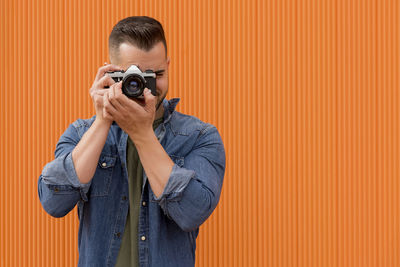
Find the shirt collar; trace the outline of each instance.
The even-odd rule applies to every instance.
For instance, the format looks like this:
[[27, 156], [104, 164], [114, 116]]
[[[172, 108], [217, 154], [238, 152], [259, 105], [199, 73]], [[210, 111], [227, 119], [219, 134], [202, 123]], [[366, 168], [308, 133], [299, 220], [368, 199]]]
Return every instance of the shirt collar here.
[[162, 105], [163, 103], [164, 111], [164, 124], [168, 122], [171, 118], [173, 112], [175, 111], [176, 107], [180, 100], [180, 98], [174, 98], [169, 100], [165, 99], [164, 98]]

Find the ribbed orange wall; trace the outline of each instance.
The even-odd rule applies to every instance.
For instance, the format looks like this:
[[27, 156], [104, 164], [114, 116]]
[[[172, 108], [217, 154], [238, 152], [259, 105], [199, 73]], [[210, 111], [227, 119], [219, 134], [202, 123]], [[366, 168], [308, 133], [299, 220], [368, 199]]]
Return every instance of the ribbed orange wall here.
[[1, 179], [0, 186], [0, 213], [1, 229], [0, 266], [77, 266], [77, 219], [76, 209], [60, 220], [46, 214], [39, 203], [37, 192], [37, 179], [45, 163], [52, 160], [56, 142], [68, 125], [77, 118], [88, 118], [94, 113], [88, 91], [98, 67], [107, 61], [107, 39], [112, 26], [119, 20], [130, 15], [150, 15], [160, 20], [165, 27], [171, 56], [169, 97], [182, 97], [179, 111], [194, 115], [217, 126], [225, 142], [227, 154], [227, 170], [220, 205], [202, 228], [198, 239], [197, 266], [400, 266], [400, 107], [400, 1], [375, 0], [302, 1], [288, 0], [264, 1], [215, 0], [181, 1], [112, 1], [0, 0], [1, 39], [0, 70]]

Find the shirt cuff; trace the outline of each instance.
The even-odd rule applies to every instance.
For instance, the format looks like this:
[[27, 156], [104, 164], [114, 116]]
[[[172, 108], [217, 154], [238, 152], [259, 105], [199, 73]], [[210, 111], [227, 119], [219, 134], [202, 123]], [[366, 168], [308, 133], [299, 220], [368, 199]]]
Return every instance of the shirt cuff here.
[[196, 175], [194, 171], [179, 167], [177, 164], [174, 164], [168, 181], [166, 185], [162, 194], [157, 198], [153, 193], [153, 200], [161, 204], [166, 200], [171, 201], [177, 201], [180, 197], [192, 178]]
[[91, 180], [88, 184], [83, 184], [80, 182], [76, 173], [72, 158], [72, 152], [65, 155], [57, 158], [45, 166], [42, 173], [43, 180], [46, 184], [59, 185], [69, 185], [80, 190], [82, 198], [85, 200], [88, 200], [86, 195], [88, 192], [91, 184]]

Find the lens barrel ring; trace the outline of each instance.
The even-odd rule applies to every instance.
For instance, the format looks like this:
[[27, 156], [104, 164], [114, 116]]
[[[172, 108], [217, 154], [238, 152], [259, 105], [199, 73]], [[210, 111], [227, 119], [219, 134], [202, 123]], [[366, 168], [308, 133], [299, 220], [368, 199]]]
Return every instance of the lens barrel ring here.
[[144, 90], [146, 86], [146, 80], [141, 75], [133, 73], [128, 75], [123, 78], [122, 85], [122, 92], [129, 97], [138, 97], [142, 95]]

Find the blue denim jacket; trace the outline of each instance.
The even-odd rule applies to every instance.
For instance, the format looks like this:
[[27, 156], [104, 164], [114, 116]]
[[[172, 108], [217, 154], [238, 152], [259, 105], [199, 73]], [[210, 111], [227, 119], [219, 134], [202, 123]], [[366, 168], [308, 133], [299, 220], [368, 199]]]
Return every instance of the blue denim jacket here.
[[[163, 123], [156, 129], [155, 133], [163, 147], [175, 164], [163, 193], [158, 199], [152, 191], [145, 174], [141, 199], [138, 234], [140, 266], [194, 266], [196, 242], [199, 227], [210, 215], [219, 201], [225, 169], [225, 151], [220, 135], [215, 127], [196, 118], [174, 111], [179, 99], [162, 102], [165, 110]], [[60, 138], [55, 151], [55, 159], [45, 166], [38, 180], [38, 192], [41, 203], [46, 212], [55, 217], [64, 217], [78, 204], [79, 231], [78, 236], [79, 260], [78, 266], [114, 266], [117, 258], [121, 243], [129, 206], [128, 179], [126, 164], [127, 135], [116, 123], [112, 124], [94, 176], [89, 184], [81, 184], [76, 174], [71, 156], [71, 152], [94, 121], [95, 117], [87, 120], [78, 120], [71, 124]]]

